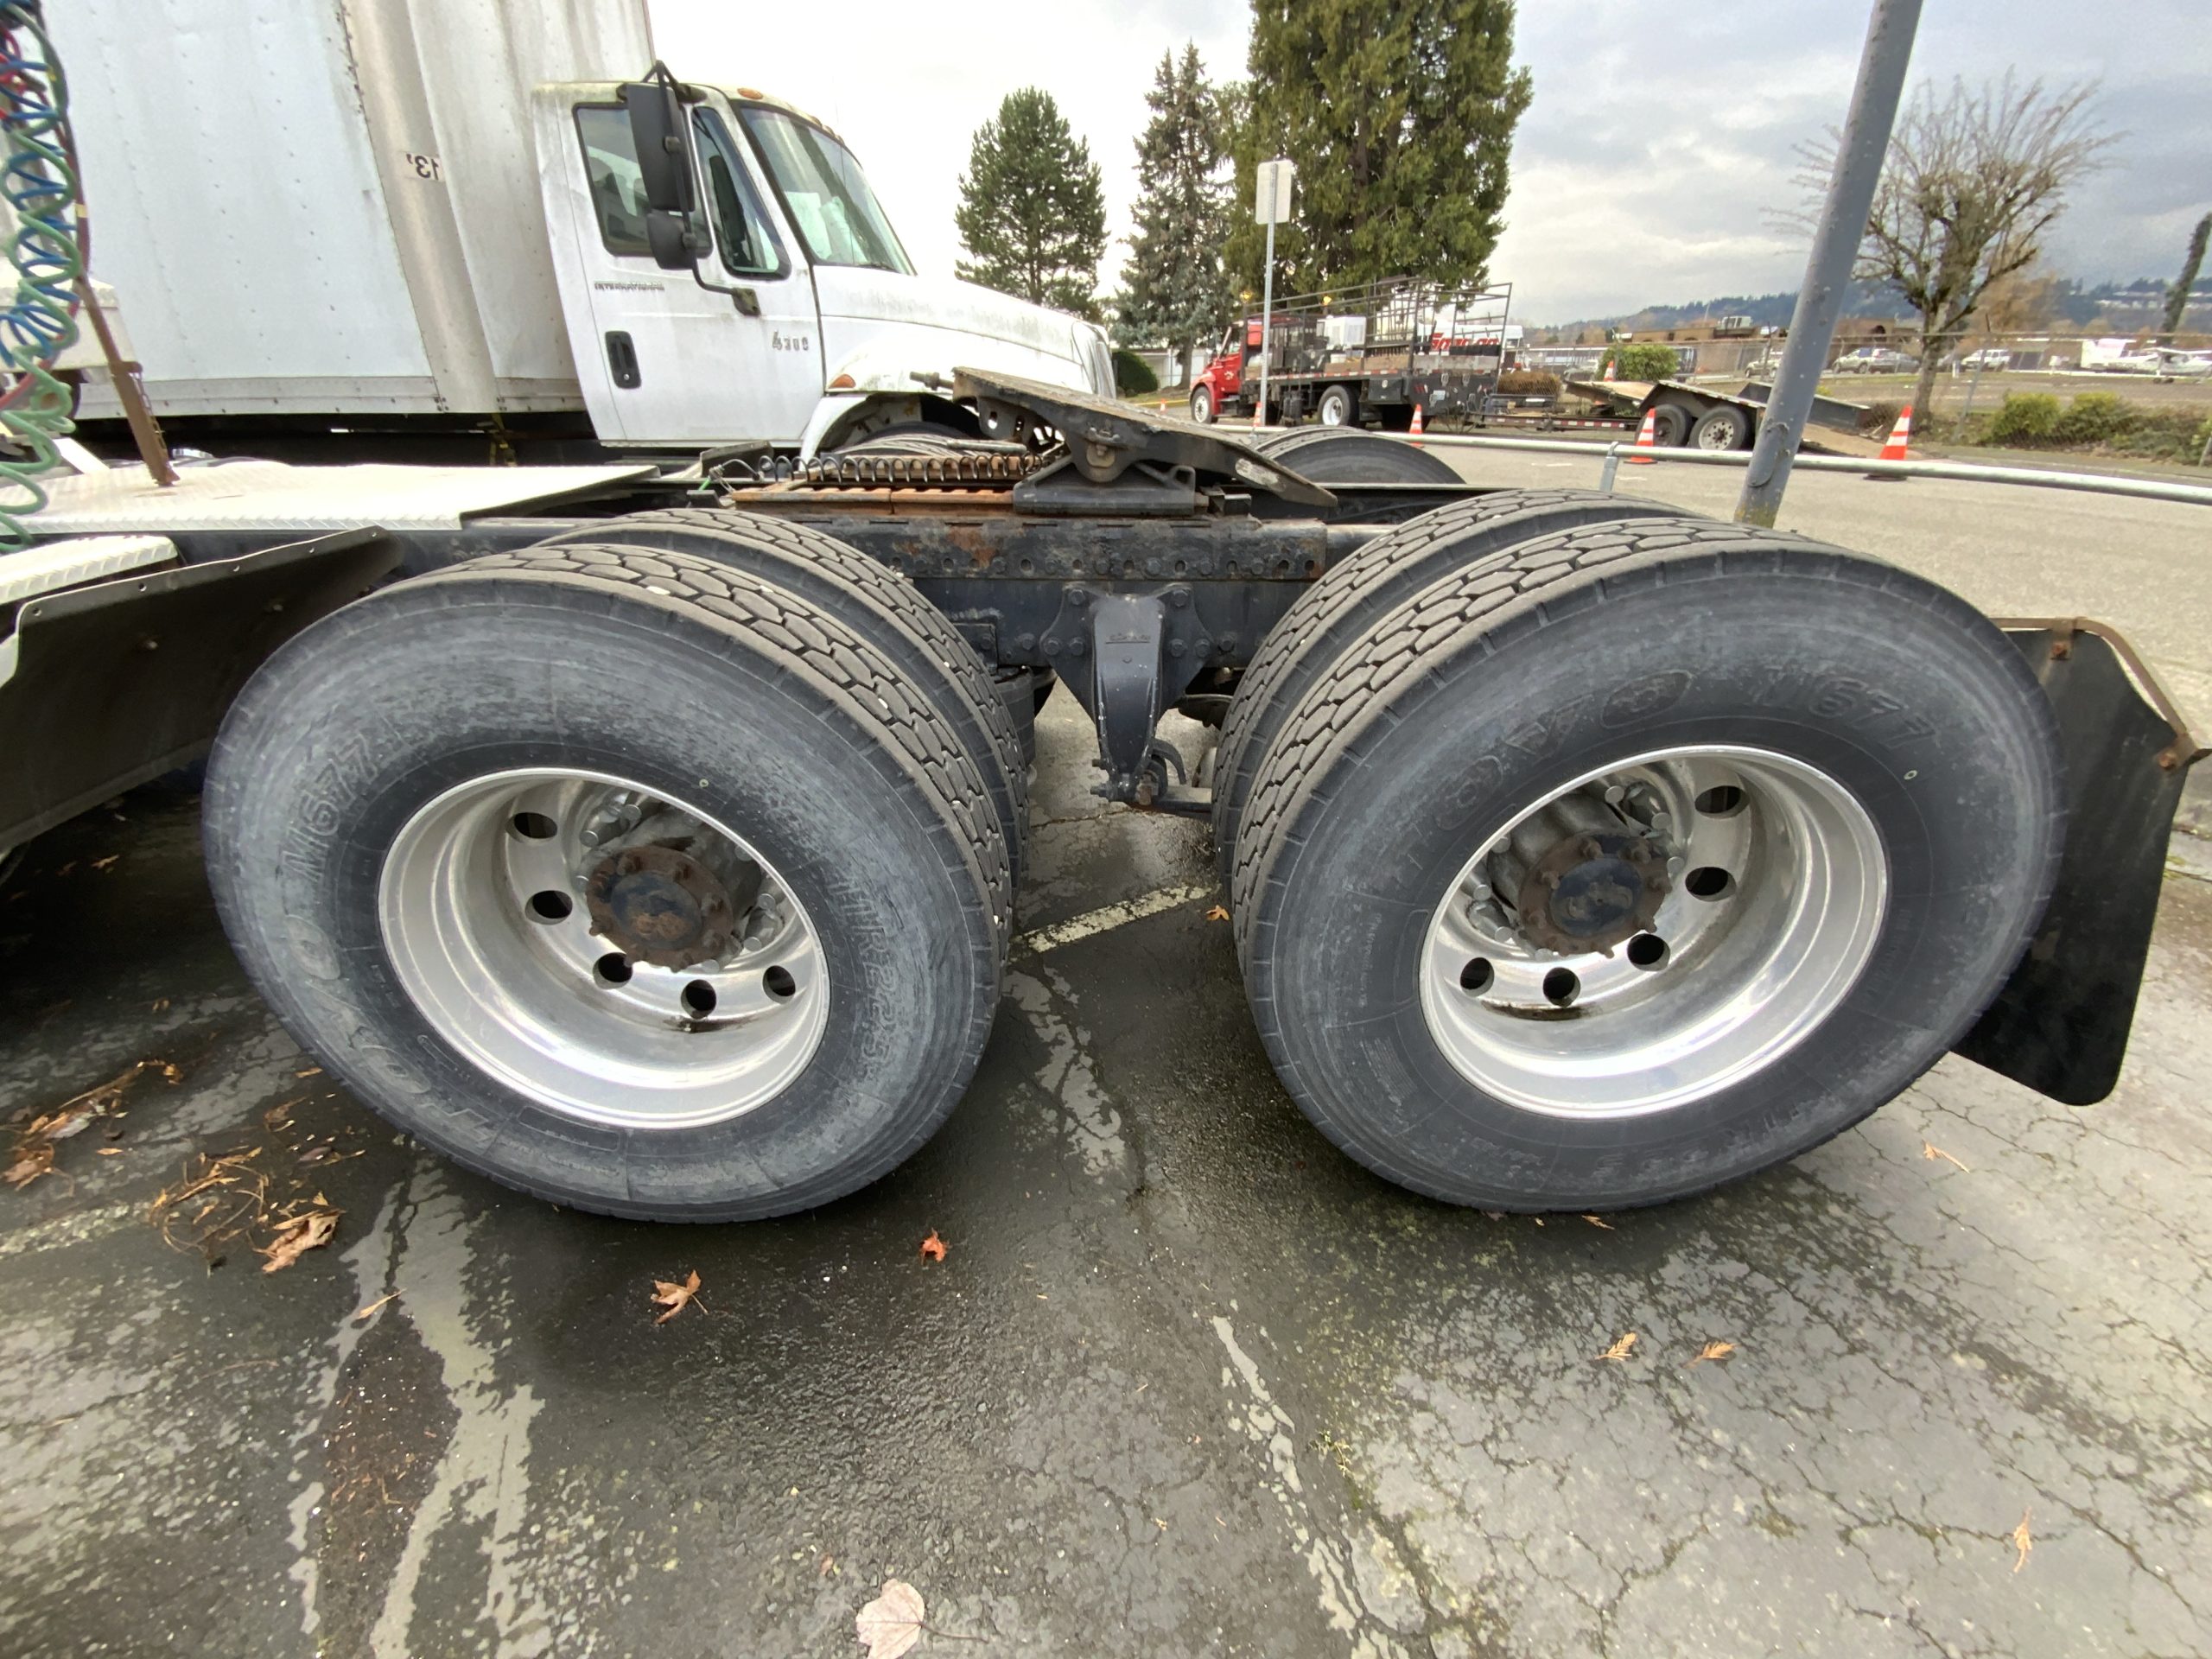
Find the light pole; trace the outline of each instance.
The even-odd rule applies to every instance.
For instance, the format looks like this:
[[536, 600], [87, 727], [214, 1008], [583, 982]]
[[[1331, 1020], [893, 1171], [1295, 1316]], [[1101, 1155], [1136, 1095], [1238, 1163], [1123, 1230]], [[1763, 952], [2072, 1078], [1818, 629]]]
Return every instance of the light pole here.
[[1851, 105], [1779, 367], [1765, 409], [1733, 519], [1770, 528], [1775, 524], [1793, 458], [1824, 368], [1886, 153], [1921, 11], [1921, 0], [1875, 0]]

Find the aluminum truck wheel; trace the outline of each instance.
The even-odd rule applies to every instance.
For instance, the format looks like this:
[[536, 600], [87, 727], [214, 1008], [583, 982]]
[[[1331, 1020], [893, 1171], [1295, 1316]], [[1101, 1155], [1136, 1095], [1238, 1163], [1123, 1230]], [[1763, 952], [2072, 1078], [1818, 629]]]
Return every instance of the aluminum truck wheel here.
[[1717, 405], [1698, 418], [1689, 435], [1689, 446], [1706, 451], [1728, 451], [1750, 448], [1751, 422], [1745, 411], [1732, 405]]
[[1429, 918], [1420, 990], [1431, 1038], [1464, 1077], [1491, 1096], [1538, 1112], [1598, 1117], [1630, 1116], [1698, 1099], [1782, 1058], [1835, 1009], [1866, 965], [1889, 899], [1887, 860], [1870, 816], [1850, 793], [1825, 773], [1775, 752], [1707, 744], [1660, 750], [1592, 772], [1530, 806], [1474, 854]]
[[803, 905], [770, 861], [705, 811], [626, 779], [562, 768], [524, 768], [469, 779], [423, 805], [402, 828], [385, 855], [378, 897], [384, 943], [400, 984], [441, 1038], [479, 1066], [549, 1109], [590, 1122], [650, 1129], [718, 1123], [775, 1098], [811, 1059], [825, 1026], [829, 996], [819, 939]]
[[923, 1142], [965, 1087], [992, 1020], [1007, 938], [1007, 855], [987, 789], [950, 725], [881, 650], [800, 596], [757, 575], [681, 554], [569, 545], [494, 556], [389, 588], [310, 627], [269, 660], [232, 706], [213, 755], [204, 812], [211, 878], [226, 926], [250, 975], [292, 1034], [357, 1096], [408, 1133], [474, 1170], [559, 1203], [620, 1216], [730, 1220], [813, 1206], [879, 1176]]
[[1193, 423], [1203, 425], [1212, 423], [1215, 418], [1215, 406], [1210, 388], [1200, 385], [1193, 388], [1190, 397], [1190, 417]]
[[1317, 406], [1317, 419], [1323, 427], [1344, 427], [1352, 424], [1356, 417], [1356, 403], [1352, 391], [1344, 385], [1331, 385], [1323, 391]]
[[[1518, 545], [1564, 530], [1636, 519], [1681, 518], [1681, 509], [1643, 499], [1581, 490], [1500, 492], [1452, 503], [1389, 531], [1336, 565], [1305, 592], [1258, 645], [1230, 702], [1216, 754], [1211, 816], [1217, 860], [1224, 886], [1231, 886], [1239, 828], [1252, 782], [1287, 713], [1345, 651], [1363, 642], [1375, 623], [1414, 594], [1450, 572], [1504, 556]], [[1295, 468], [1298, 461], [1278, 448], [1268, 452]], [[1351, 435], [1316, 435], [1326, 444]]]
[[1252, 784], [1236, 852], [1233, 923], [1258, 1030], [1293, 1098], [1337, 1144], [1386, 1177], [1433, 1196], [1495, 1209], [1600, 1211], [1688, 1195], [1789, 1158], [1854, 1123], [1939, 1059], [1991, 999], [2031, 935], [2056, 874], [2063, 817], [2052, 715], [2016, 650], [1955, 596], [1904, 573], [1799, 538], [1720, 525], [1653, 520], [1592, 526], [1549, 536], [1440, 576], [1371, 623], [1287, 710]]
[[[678, 507], [587, 525], [553, 538], [547, 545], [594, 544], [678, 552], [760, 575], [829, 613], [883, 652], [950, 723], [989, 791], [1009, 853], [1010, 875], [1017, 886], [1028, 830], [1028, 764], [1020, 732], [982, 659], [946, 617], [903, 575], [819, 530], [788, 521], [723, 509]], [[911, 438], [868, 441], [855, 449], [949, 442]], [[974, 449], [982, 441], [960, 440]]]

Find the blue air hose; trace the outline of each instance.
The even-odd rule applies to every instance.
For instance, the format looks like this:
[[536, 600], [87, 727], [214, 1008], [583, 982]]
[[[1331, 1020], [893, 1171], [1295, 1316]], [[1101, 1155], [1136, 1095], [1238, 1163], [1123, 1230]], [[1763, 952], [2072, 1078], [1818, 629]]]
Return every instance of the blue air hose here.
[[12, 301], [0, 310], [0, 358], [10, 383], [0, 397], [0, 426], [16, 453], [0, 453], [0, 551], [15, 550], [30, 539], [23, 520], [45, 505], [48, 496], [39, 477], [57, 465], [54, 440], [71, 432], [72, 393], [53, 372], [54, 362], [78, 339], [79, 284], [84, 268], [79, 189], [67, 125], [66, 80], [35, 5], [0, 3], [0, 194], [12, 210], [16, 231], [5, 251], [16, 280]]

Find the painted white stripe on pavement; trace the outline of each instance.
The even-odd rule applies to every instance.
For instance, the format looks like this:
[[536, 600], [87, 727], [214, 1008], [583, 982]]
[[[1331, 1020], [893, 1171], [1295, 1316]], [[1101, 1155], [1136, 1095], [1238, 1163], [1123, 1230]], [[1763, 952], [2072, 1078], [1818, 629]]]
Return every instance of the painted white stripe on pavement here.
[[1018, 936], [1013, 945], [1014, 952], [1040, 952], [1054, 950], [1116, 927], [1209, 898], [1216, 890], [1211, 885], [1188, 885], [1164, 888], [1088, 912], [1069, 919]]

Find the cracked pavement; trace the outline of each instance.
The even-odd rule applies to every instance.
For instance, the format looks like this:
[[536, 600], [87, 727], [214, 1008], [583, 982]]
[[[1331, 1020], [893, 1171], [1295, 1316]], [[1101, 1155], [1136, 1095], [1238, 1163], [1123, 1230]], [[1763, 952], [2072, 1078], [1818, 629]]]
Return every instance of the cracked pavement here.
[[[2202, 1334], [2212, 1309], [2212, 1137], [2202, 1106], [2212, 1040], [2212, 858], [2179, 840], [2126, 1077], [2107, 1103], [2061, 1107], [1954, 1057], [1865, 1124], [1788, 1167], [1694, 1202], [1601, 1219], [1486, 1217], [1400, 1193], [1337, 1155], [1282, 1096], [1251, 1032], [1229, 935], [1204, 895], [1020, 954], [975, 1087], [935, 1141], [877, 1186], [807, 1217], [736, 1228], [657, 1228], [601, 1221], [517, 1198], [413, 1149], [315, 1076], [243, 982], [207, 904], [191, 794], [158, 785], [41, 840], [0, 891], [0, 1116], [44, 1109], [156, 1055], [184, 1074], [134, 1084], [120, 1116], [60, 1146], [56, 1173], [0, 1201], [0, 1649], [10, 1655], [840, 1655], [855, 1652], [852, 1614], [894, 1574], [929, 1599], [922, 1654], [1511, 1656], [1704, 1654], [2180, 1656], [2202, 1652], [2212, 1584], [2212, 1397]], [[1035, 931], [1165, 889], [1212, 890], [1204, 828], [1096, 805], [1081, 715], [1063, 696], [1045, 718], [1024, 926]], [[323, 1192], [345, 1213], [334, 1244], [270, 1276], [240, 1248], [214, 1268], [160, 1242], [145, 1207], [192, 1154], [251, 1147], [287, 1193]], [[697, 1270], [702, 1305], [656, 1326], [650, 1285]], [[2210, 626], [2145, 647], [2200, 671]], [[1897, 493], [1880, 511], [1928, 515], [1942, 504]]]

